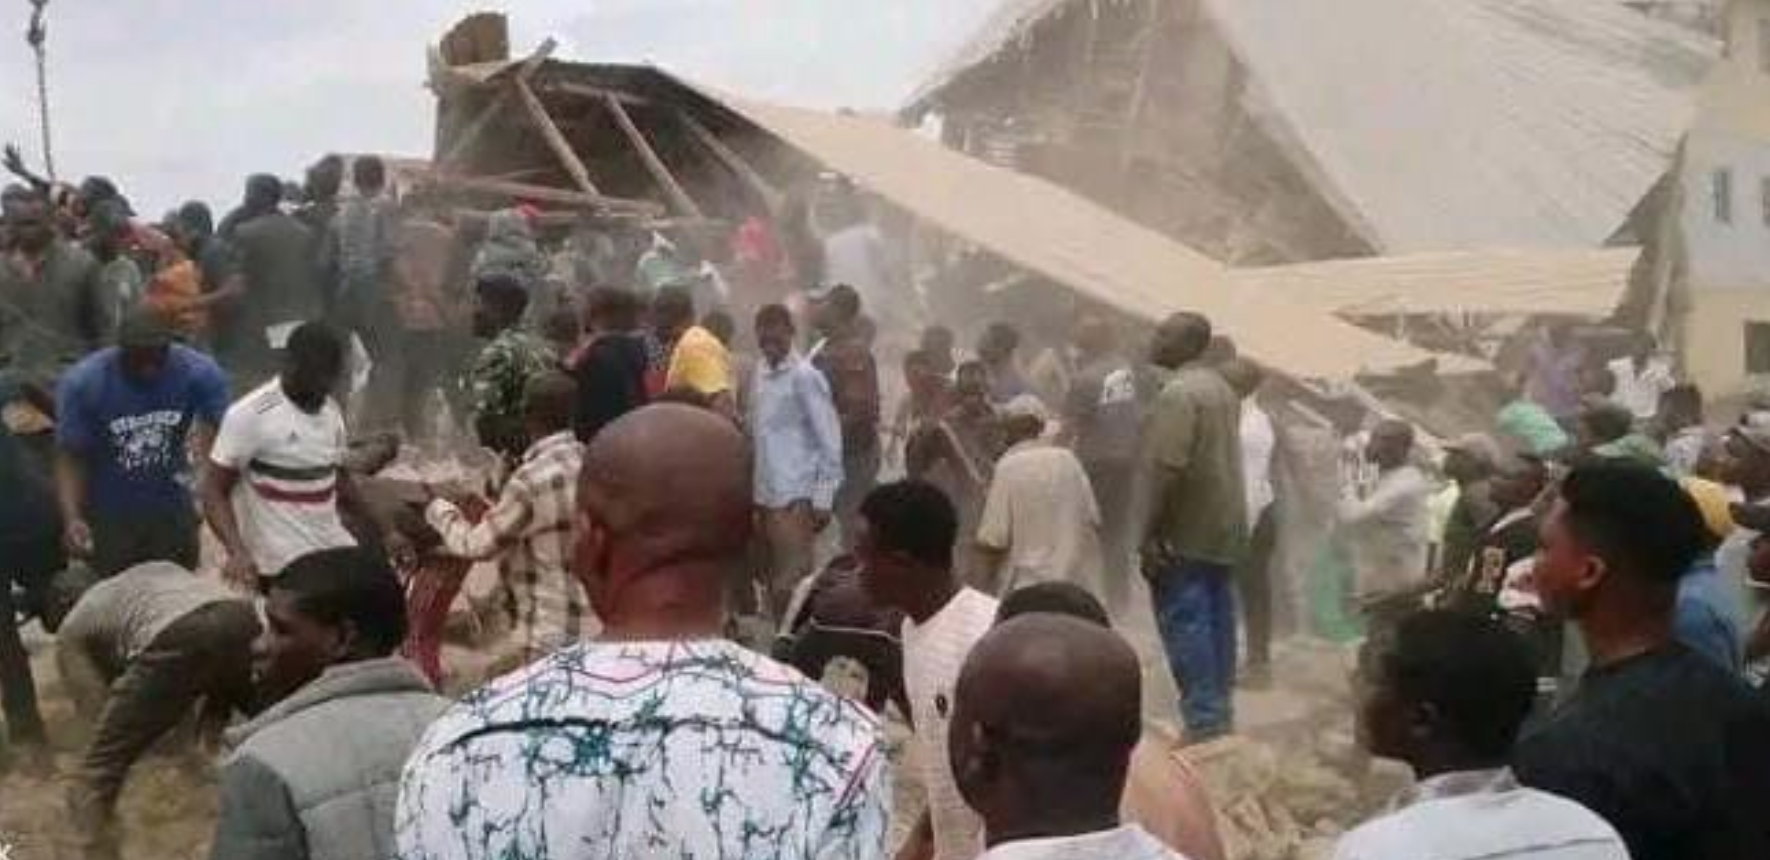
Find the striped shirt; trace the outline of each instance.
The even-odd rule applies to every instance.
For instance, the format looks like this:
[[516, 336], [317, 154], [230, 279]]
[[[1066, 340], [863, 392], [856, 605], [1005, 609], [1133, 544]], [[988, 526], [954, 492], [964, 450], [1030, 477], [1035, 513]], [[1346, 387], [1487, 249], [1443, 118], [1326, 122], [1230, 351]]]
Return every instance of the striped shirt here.
[[473, 523], [450, 501], [438, 499], [429, 506], [426, 518], [449, 553], [474, 560], [498, 558], [501, 575], [516, 597], [516, 617], [525, 663], [599, 632], [599, 623], [588, 606], [581, 583], [571, 572], [577, 481], [585, 448], [569, 430], [542, 439], [527, 449], [522, 462], [505, 485], [495, 506], [477, 523]]
[[949, 757], [947, 741], [955, 686], [960, 671], [973, 646], [991, 629], [999, 604], [993, 597], [965, 587], [922, 625], [906, 618], [902, 630], [905, 690], [909, 700], [915, 730], [912, 746], [926, 792], [935, 848], [933, 860], [972, 860], [984, 849], [982, 819], [966, 804], [958, 790]]
[[274, 379], [236, 401], [224, 415], [210, 454], [212, 463], [240, 474], [230, 499], [244, 544], [260, 574], [274, 577], [298, 557], [318, 551], [356, 544], [344, 526], [338, 511], [337, 486], [346, 443], [346, 428], [338, 405], [330, 399], [315, 413], [304, 412], [286, 397], [279, 379]]

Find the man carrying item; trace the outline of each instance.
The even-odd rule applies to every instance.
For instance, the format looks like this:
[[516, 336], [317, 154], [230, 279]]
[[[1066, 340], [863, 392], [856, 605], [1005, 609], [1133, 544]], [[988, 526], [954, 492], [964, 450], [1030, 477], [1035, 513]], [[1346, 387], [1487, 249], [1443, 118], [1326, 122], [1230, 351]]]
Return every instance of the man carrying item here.
[[1157, 623], [1177, 686], [1182, 690], [1180, 707], [1189, 743], [1203, 742], [1234, 730], [1232, 692], [1236, 662], [1236, 614], [1230, 573], [1245, 554], [1249, 533], [1240, 441], [1240, 398], [1217, 371], [1200, 362], [1213, 336], [1210, 322], [1197, 314], [1183, 313], [1170, 316], [1157, 330], [1151, 347], [1151, 363], [1173, 372], [1153, 407], [1146, 435], [1140, 554], [1143, 573], [1150, 583]]
[[498, 860], [515, 857], [698, 858], [768, 856], [782, 860], [879, 860], [884, 854], [890, 794], [888, 769], [874, 717], [792, 670], [721, 638], [727, 570], [741, 563], [749, 537], [752, 508], [747, 443], [731, 423], [702, 409], [670, 404], [648, 406], [619, 419], [599, 433], [586, 455], [578, 490], [578, 572], [586, 581], [606, 634], [486, 685], [446, 712], [424, 735], [405, 769], [396, 817], [397, 854], [403, 860]]
[[1616, 831], [1590, 810], [1570, 800], [1520, 785], [1507, 765], [1520, 730], [1531, 711], [1536, 692], [1534, 659], [1524, 642], [1490, 618], [1448, 611], [1424, 611], [1403, 618], [1389, 636], [1371, 640], [1360, 671], [1359, 741], [1371, 754], [1407, 763], [1418, 782], [1391, 802], [1390, 811], [1351, 830], [1338, 843], [1335, 860], [1414, 860], [1425, 856], [1454, 860], [1526, 856], [1546, 860], [1627, 860], [1629, 855]]
[[450, 554], [475, 561], [498, 558], [501, 577], [515, 597], [515, 619], [521, 646], [520, 660], [525, 664], [596, 634], [599, 626], [586, 601], [581, 581], [570, 571], [574, 534], [577, 481], [585, 449], [569, 429], [577, 390], [571, 378], [558, 371], [548, 371], [530, 380], [524, 401], [525, 437], [534, 439], [487, 514], [473, 523], [454, 502], [442, 498], [430, 502], [425, 519], [441, 538], [441, 547]]
[[407, 633], [402, 588], [384, 558], [362, 549], [338, 549], [309, 554], [291, 564], [268, 592], [265, 609], [266, 630], [253, 645], [254, 675], [265, 711], [227, 735], [233, 750], [221, 770], [219, 819], [209, 855], [214, 860], [352, 860], [393, 857], [394, 810], [401, 769], [424, 729], [449, 706], [408, 662], [394, 654]]
[[748, 428], [754, 445], [754, 493], [768, 558], [765, 584], [770, 619], [782, 620], [795, 586], [813, 571], [816, 536], [830, 521], [835, 496], [843, 479], [841, 430], [827, 379], [793, 349], [794, 328], [790, 313], [783, 305], [767, 305], [756, 314], [755, 330], [763, 361], [758, 363], [748, 398]]
[[281, 375], [243, 397], [226, 411], [210, 454], [202, 491], [205, 516], [227, 554], [223, 574], [238, 588], [257, 589], [260, 577], [274, 577], [292, 560], [312, 552], [356, 544], [340, 517], [340, 505], [356, 505], [355, 488], [343, 467], [347, 436], [340, 408], [332, 397], [344, 371], [344, 344], [338, 334], [322, 323], [305, 323], [290, 333]]
[[1364, 456], [1378, 469], [1375, 484], [1362, 494], [1342, 499], [1336, 513], [1355, 575], [1354, 596], [1377, 625], [1416, 605], [1427, 576], [1430, 555], [1429, 478], [1413, 463], [1414, 431], [1410, 423], [1386, 418], [1371, 430]]
[[160, 739], [184, 721], [199, 700], [204, 702], [205, 723], [220, 727], [234, 710], [247, 710], [252, 700], [250, 651], [260, 625], [252, 606], [221, 583], [168, 562], [151, 562], [128, 569], [94, 586], [81, 596], [61, 625], [57, 641], [58, 663], [71, 693], [83, 706], [100, 707], [95, 731], [69, 792], [70, 815], [86, 842], [87, 857], [117, 857], [117, 841], [113, 811], [131, 766]]
[[206, 462], [213, 437], [228, 407], [226, 377], [210, 357], [174, 342], [170, 327], [152, 312], [135, 311], [122, 323], [117, 346], [94, 353], [69, 370], [58, 385], [57, 488], [68, 553], [87, 559], [101, 578], [146, 561], [166, 561], [195, 570], [199, 560], [199, 522], [192, 502], [190, 461]]
[[980, 640], [967, 659], [955, 688], [949, 757], [964, 799], [985, 822], [986, 860], [1185, 860], [1139, 826], [1121, 823], [1120, 806], [1133, 751], [1141, 736], [1141, 681], [1137, 655], [1126, 642], [1108, 629], [1076, 618], [1036, 613], [1006, 621]]

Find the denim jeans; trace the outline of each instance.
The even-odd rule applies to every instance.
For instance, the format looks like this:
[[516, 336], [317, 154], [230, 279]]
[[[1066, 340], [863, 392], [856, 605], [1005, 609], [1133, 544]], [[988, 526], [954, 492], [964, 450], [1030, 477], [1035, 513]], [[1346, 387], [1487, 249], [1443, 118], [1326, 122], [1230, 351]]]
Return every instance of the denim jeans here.
[[1181, 690], [1180, 711], [1189, 740], [1203, 740], [1233, 730], [1233, 691], [1237, 654], [1236, 612], [1230, 565], [1181, 558], [1160, 569], [1151, 585], [1157, 624], [1177, 687]]

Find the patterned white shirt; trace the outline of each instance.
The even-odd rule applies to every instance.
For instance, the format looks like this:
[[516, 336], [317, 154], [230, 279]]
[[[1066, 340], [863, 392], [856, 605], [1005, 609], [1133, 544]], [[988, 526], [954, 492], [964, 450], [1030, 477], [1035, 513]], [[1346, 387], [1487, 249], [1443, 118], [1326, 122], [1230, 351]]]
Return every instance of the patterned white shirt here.
[[503, 487], [497, 502], [478, 523], [471, 522], [453, 503], [439, 499], [430, 505], [425, 518], [441, 537], [444, 548], [452, 554], [477, 561], [498, 556], [501, 574], [516, 596], [516, 620], [524, 646], [525, 662], [599, 632], [599, 624], [589, 606], [581, 583], [571, 571], [576, 505], [576, 489], [584, 448], [570, 431], [540, 439], [527, 450], [522, 462]]
[[566, 649], [468, 695], [429, 728], [406, 766], [395, 817], [399, 860], [663, 860], [767, 857], [771, 860], [878, 860], [885, 857], [890, 795], [889, 773], [875, 717], [794, 671], [728, 641], [587, 643]]

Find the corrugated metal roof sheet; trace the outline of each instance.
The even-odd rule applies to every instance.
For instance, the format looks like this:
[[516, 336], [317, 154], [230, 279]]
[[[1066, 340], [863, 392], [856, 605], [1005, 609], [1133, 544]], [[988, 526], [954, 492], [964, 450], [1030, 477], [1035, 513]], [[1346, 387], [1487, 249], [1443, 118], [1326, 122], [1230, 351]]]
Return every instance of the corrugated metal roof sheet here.
[[[1693, 113], [1697, 89], [1717, 50], [1710, 39], [1603, 0], [1201, 0], [1262, 91], [1268, 125], [1343, 217], [1377, 248], [1390, 253], [1507, 248], [1591, 247], [1605, 242], [1664, 170]], [[918, 106], [1056, 13], [1104, 0], [1007, 0], [981, 30], [911, 98]]]
[[1236, 289], [1226, 267], [1186, 246], [1043, 180], [985, 164], [914, 133], [871, 119], [767, 104], [716, 94], [700, 91], [795, 148], [938, 227], [1105, 304], [1146, 320], [1156, 320], [1181, 309], [1204, 313], [1251, 356], [1284, 373], [1301, 378], [1344, 379], [1363, 372], [1380, 372], [1437, 359], [1442, 370], [1456, 372], [1486, 369], [1486, 364], [1469, 358], [1431, 353], [1349, 324], [1320, 309], [1255, 290]]
[[1248, 68], [1287, 133], [1330, 186], [1328, 196], [1371, 235], [1365, 237], [1387, 252], [1595, 246], [1609, 239], [1665, 169], [1694, 112], [1696, 91], [1715, 53], [1707, 39], [1602, 0], [1207, 0], [1221, 31]]
[[1463, 252], [1340, 260], [1230, 271], [1232, 280], [1239, 288], [1269, 291], [1288, 300], [1344, 315], [1429, 314], [1433, 313], [1546, 314], [1601, 318], [1615, 312], [1640, 251], [1636, 248], [1608, 248], [1591, 250]]

